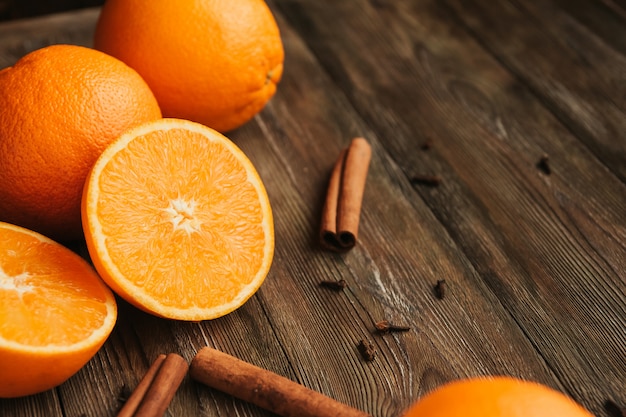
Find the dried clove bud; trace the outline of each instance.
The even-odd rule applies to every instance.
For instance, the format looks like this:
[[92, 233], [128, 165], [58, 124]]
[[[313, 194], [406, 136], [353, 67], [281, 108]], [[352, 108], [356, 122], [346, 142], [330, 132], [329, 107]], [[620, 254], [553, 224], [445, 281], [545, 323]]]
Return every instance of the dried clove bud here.
[[421, 175], [417, 176], [413, 176], [410, 181], [412, 185], [423, 185], [433, 187], [439, 186], [442, 181], [442, 177], [435, 175]]
[[438, 280], [435, 286], [435, 293], [438, 299], [444, 299], [446, 294], [447, 286], [447, 285], [445, 280]]
[[372, 361], [374, 360], [377, 353], [374, 346], [370, 343], [363, 340], [361, 340], [358, 345], [357, 347], [360, 353], [364, 360], [368, 361]]
[[128, 399], [132, 393], [131, 389], [125, 384], [124, 383], [121, 387], [117, 397], [117, 401], [121, 404], [125, 403]]
[[607, 412], [611, 417], [626, 417], [626, 407], [621, 407], [616, 403], [610, 399], [608, 399], [605, 403], [604, 405]]
[[383, 320], [376, 322], [375, 325], [376, 330], [380, 333], [397, 332], [402, 332], [409, 331], [411, 328], [407, 326], [403, 326], [397, 325], [391, 323], [387, 320]]
[[547, 154], [544, 154], [540, 159], [537, 164], [537, 168], [541, 170], [544, 174], [549, 175], [551, 174], [551, 168], [549, 162], [549, 158]]
[[334, 281], [322, 281], [318, 284], [323, 287], [324, 287], [338, 291], [340, 291], [347, 287], [347, 283], [345, 280], [341, 279], [342, 280]]

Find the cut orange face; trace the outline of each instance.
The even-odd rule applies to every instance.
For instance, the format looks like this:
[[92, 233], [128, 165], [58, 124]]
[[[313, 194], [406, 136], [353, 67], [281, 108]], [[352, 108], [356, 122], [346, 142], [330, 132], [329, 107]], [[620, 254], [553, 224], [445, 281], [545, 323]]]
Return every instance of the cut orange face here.
[[220, 317], [240, 307], [258, 290], [270, 269], [274, 248], [273, 220], [269, 200], [262, 182], [252, 163], [236, 145], [220, 133], [197, 123], [176, 119], [163, 119], [144, 124], [126, 133], [106, 149], [94, 166], [85, 185], [82, 205], [83, 227], [89, 252], [96, 269], [113, 290], [133, 305], [155, 315], [172, 319], [198, 321]]
[[18, 397], [45, 391], [60, 384], [72, 376], [92, 358], [103, 344], [113, 329], [117, 316], [117, 308], [114, 296], [90, 265], [78, 255], [59, 244], [39, 234], [17, 226], [0, 222], [0, 397]]

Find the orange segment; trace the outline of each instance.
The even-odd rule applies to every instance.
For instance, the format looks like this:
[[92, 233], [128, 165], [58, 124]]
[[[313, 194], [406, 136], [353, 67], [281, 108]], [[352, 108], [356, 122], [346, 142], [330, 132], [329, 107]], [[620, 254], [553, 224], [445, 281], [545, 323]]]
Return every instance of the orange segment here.
[[94, 166], [85, 186], [82, 209], [84, 229], [88, 248], [94, 264], [103, 278], [115, 291], [132, 304], [153, 314], [168, 318], [197, 321], [219, 317], [236, 309], [255, 293], [264, 280], [270, 268], [274, 248], [273, 221], [269, 200], [261, 180], [250, 160], [228, 139], [216, 131], [196, 123], [175, 119], [164, 119], [142, 125], [125, 134], [104, 152]]
[[97, 352], [113, 329], [117, 316], [117, 309], [114, 296], [87, 262], [70, 250], [39, 234], [20, 227], [0, 222], [0, 370], [0, 397], [17, 397], [41, 392], [59, 385], [79, 370]]

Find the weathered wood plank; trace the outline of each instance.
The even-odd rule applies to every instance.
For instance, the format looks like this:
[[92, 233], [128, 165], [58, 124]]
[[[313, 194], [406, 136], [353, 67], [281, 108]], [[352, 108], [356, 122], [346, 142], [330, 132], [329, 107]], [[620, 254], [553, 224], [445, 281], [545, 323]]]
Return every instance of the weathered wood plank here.
[[603, 42], [610, 46], [623, 55], [626, 55], [626, 35], [622, 32], [626, 24], [626, 9], [621, 8], [610, 0], [597, 0], [593, 1], [585, 0], [553, 0], [554, 5], [578, 21], [588, 29], [592, 36], [596, 36], [602, 39]]
[[[551, 383], [555, 381], [543, 361], [489, 291], [425, 205], [421, 202], [380, 143], [389, 144], [359, 118], [344, 96], [335, 92], [332, 83], [319, 68], [305, 45], [283, 24], [288, 59], [281, 91], [257, 120], [276, 156], [255, 157], [255, 153], [266, 148], [257, 145], [250, 154], [267, 167], [262, 176], [268, 175], [278, 182], [276, 189], [271, 181], [267, 188], [276, 210], [277, 247], [275, 276], [281, 279], [266, 283], [258, 295], [268, 302], [265, 310], [290, 360], [299, 367], [298, 380], [315, 389], [333, 394], [339, 399], [377, 415], [396, 415], [413, 400], [436, 384], [459, 376], [492, 373], [524, 374]], [[330, 169], [341, 147], [358, 134], [372, 141], [374, 153], [362, 216], [360, 245], [346, 256], [320, 253], [312, 241], [318, 222], [323, 190]], [[417, 332], [395, 337], [380, 338], [372, 335], [373, 323], [383, 318], [411, 323]], [[361, 338], [369, 338], [381, 354], [369, 368], [357, 357], [356, 345]], [[443, 304], [434, 297], [432, 288], [437, 279], [445, 276], [457, 291]], [[334, 294], [317, 287], [318, 281], [341, 278], [349, 282], [347, 294]], [[503, 357], [499, 351], [504, 344], [518, 353]], [[490, 322], [489, 329], [478, 326], [481, 322]], [[303, 336], [293, 339], [294, 329]], [[239, 143], [238, 132], [232, 137]]]
[[[577, 131], [553, 116], [537, 93], [543, 82], [522, 79], [490, 54], [460, 23], [456, 2], [450, 8], [435, 0], [400, 2], [359, 0], [333, 3], [279, 0], [270, 2], [278, 17], [286, 49], [285, 74], [277, 95], [256, 119], [229, 135], [255, 163], [270, 195], [275, 217], [276, 253], [271, 273], [257, 294], [241, 308], [221, 319], [198, 323], [173, 322], [146, 315], [121, 301], [119, 323], [105, 346], [85, 368], [55, 391], [15, 400], [0, 400], [2, 416], [114, 416], [123, 390], [134, 387], [156, 355], [174, 350], [190, 360], [198, 349], [208, 344], [377, 416], [396, 416], [414, 400], [445, 381], [463, 376], [505, 373], [539, 381], [568, 392], [601, 417], [605, 398], [626, 404], [624, 358], [626, 238], [623, 210], [626, 205], [626, 186], [604, 166], [611, 161], [591, 152], [589, 143], [603, 138], [573, 136]], [[363, 208], [359, 245], [345, 256], [321, 252], [315, 239], [328, 175], [340, 149], [355, 135], [370, 139], [374, 152]], [[90, 45], [98, 9], [0, 26], [0, 67], [9, 65], [30, 50], [56, 41]], [[265, 411], [185, 379], [166, 415], [233, 415], [270, 416]], [[375, 335], [373, 323], [383, 318], [412, 327], [406, 334]], [[355, 348], [361, 338], [373, 342], [379, 354], [373, 362], [364, 362]], [[435, 173], [443, 178], [439, 187], [411, 186], [412, 176]], [[346, 279], [349, 288], [337, 293], [318, 286], [321, 280]], [[444, 277], [450, 288], [444, 300], [436, 299], [432, 286]], [[543, 154], [549, 155], [552, 174], [542, 173], [535, 165]], [[531, 14], [523, 13], [515, 18], [522, 22]]]
[[29, 52], [51, 44], [65, 43], [86, 46], [92, 46], [93, 33], [99, 12], [99, 8], [88, 8], [79, 11], [56, 14], [34, 19], [28, 19], [4, 22], [0, 26], [0, 68], [12, 65], [20, 58]]
[[[501, 63], [527, 84], [530, 88], [557, 117], [593, 151], [622, 181], [626, 181], [626, 81], [626, 56], [619, 53], [595, 34], [548, 2], [539, 4], [532, 1], [511, 2], [502, 0], [492, 3], [451, 1], [446, 2], [454, 9], [461, 24], [466, 25], [485, 47], [493, 53]], [[624, 30], [615, 35], [623, 42]], [[615, 18], [624, 21], [623, 17]]]
[[23, 416], [34, 417], [62, 416], [62, 410], [59, 404], [57, 396], [55, 391], [51, 390], [43, 394], [18, 399], [8, 400], [0, 400], [0, 410], [2, 411], [2, 415], [8, 417], [25, 417]]
[[[625, 226], [623, 216], [626, 194], [624, 186], [570, 133], [518, 79], [483, 50], [460, 25], [448, 9], [435, 2], [422, 1], [387, 3], [342, 3], [333, 8], [301, 1], [276, 1], [277, 7], [296, 28], [332, 77], [383, 142], [386, 149], [408, 178], [418, 174], [440, 174], [444, 182], [436, 189], [419, 189], [420, 194], [472, 261], [484, 281], [515, 318], [572, 395], [600, 416], [606, 396], [624, 400], [623, 382], [626, 378], [623, 341], [626, 315], [624, 308]], [[536, 162], [545, 153], [549, 154], [554, 173], [545, 176], [536, 167]], [[428, 152], [420, 151], [420, 144], [430, 139], [434, 147]]]

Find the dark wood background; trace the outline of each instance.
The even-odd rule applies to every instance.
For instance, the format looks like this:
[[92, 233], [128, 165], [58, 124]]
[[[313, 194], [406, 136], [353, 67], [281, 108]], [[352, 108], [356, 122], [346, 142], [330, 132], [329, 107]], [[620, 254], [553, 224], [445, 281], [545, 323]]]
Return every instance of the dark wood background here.
[[96, 6], [100, 6], [104, 4], [104, 0], [0, 0], [0, 21], [5, 21], [45, 15], [79, 9]]
[[[158, 353], [178, 352], [190, 360], [201, 346], [211, 346], [278, 373], [375, 416], [397, 417], [408, 405], [442, 383], [467, 376], [505, 374], [537, 381], [565, 392], [600, 417], [612, 416], [609, 401], [626, 408], [626, 3], [621, 0], [365, 0], [333, 1], [273, 0], [269, 3], [277, 18], [286, 48], [285, 73], [276, 96], [257, 118], [229, 135], [253, 160], [268, 189], [275, 216], [276, 252], [271, 272], [259, 292], [240, 309], [220, 319], [198, 323], [171, 322], [148, 316], [120, 301], [119, 323], [105, 346], [85, 368], [59, 388], [36, 396], [0, 401], [2, 416], [112, 416], [119, 405], [119, 395], [135, 385]], [[339, 152], [354, 136], [366, 136], [374, 150], [364, 201], [359, 245], [346, 255], [322, 252], [315, 240], [328, 174]], [[0, 67], [9, 66], [27, 52], [50, 43], [68, 42], [90, 46], [98, 8], [0, 24]], [[185, 379], [167, 414], [173, 416], [265, 416], [269, 413]], [[374, 322], [382, 319], [412, 326], [410, 332], [381, 336], [374, 333]], [[373, 342], [379, 354], [373, 362], [364, 362], [355, 348], [361, 338]], [[349, 288], [340, 293], [318, 287], [320, 280], [346, 279]], [[432, 287], [441, 278], [449, 284], [446, 298], [437, 300]], [[413, 180], [420, 175], [439, 175], [439, 186], [424, 186]], [[542, 156], [548, 156], [550, 173], [536, 166]]]

